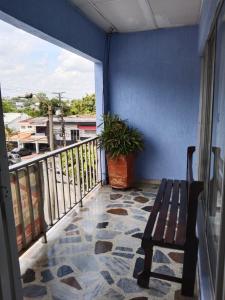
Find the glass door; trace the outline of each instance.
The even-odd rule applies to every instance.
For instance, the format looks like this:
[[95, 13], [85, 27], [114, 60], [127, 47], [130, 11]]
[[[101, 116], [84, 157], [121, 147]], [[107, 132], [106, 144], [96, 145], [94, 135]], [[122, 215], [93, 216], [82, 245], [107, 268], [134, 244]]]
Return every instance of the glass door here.
[[211, 124], [211, 141], [209, 159], [209, 170], [207, 198], [206, 227], [206, 231], [208, 248], [211, 270], [212, 280], [215, 289], [216, 287], [216, 280], [218, 271], [218, 267], [221, 262], [220, 251], [219, 252], [221, 229], [221, 221], [223, 202], [224, 163], [225, 151], [225, 6], [219, 17], [217, 25], [217, 30], [215, 60], [215, 72], [212, 117]]

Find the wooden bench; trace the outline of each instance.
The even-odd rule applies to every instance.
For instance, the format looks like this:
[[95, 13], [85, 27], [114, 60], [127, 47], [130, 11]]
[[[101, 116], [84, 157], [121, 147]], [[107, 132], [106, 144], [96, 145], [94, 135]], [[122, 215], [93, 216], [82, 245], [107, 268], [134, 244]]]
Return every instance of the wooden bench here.
[[[186, 180], [178, 180], [162, 179], [155, 201], [142, 238], [142, 246], [145, 254], [144, 269], [138, 276], [138, 285], [147, 288], [149, 285], [149, 281], [150, 277], [181, 283], [182, 285], [182, 295], [192, 297], [194, 292], [198, 246], [198, 239], [196, 236], [196, 225], [198, 202], [198, 197], [203, 188], [203, 183], [193, 180], [192, 164], [195, 147], [188, 147], [187, 156], [187, 176]], [[153, 253], [153, 246], [155, 246], [185, 251], [184, 252], [183, 269], [182, 278], [151, 272], [152, 259]]]

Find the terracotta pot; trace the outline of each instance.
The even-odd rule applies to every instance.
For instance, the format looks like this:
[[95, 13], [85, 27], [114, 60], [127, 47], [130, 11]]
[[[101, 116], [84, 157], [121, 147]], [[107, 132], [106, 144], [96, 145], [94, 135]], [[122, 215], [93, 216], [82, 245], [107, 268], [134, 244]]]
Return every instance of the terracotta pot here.
[[134, 180], [134, 154], [130, 154], [126, 156], [122, 155], [116, 158], [111, 158], [108, 154], [107, 157], [108, 171], [109, 177], [109, 181], [110, 185], [114, 188], [121, 189], [132, 187]]

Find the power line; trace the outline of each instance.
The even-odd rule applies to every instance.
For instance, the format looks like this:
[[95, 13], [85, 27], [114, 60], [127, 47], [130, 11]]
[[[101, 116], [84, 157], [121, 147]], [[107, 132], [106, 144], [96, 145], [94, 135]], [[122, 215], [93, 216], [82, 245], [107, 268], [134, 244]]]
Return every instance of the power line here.
[[61, 96], [67, 92], [52, 92], [52, 94], [56, 94], [57, 95], [60, 102], [61, 105], [61, 101], [63, 97]]

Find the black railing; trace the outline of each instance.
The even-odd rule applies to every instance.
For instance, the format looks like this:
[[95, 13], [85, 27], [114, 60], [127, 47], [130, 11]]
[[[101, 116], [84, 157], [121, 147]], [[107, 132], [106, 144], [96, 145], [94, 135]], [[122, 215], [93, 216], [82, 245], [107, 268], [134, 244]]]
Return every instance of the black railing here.
[[44, 234], [46, 241], [46, 231], [52, 227], [76, 205], [80, 203], [81, 207], [83, 198], [101, 182], [101, 161], [100, 152], [97, 146], [97, 137], [59, 149], [18, 164], [9, 167], [15, 221], [16, 225], [18, 250], [21, 253]]

